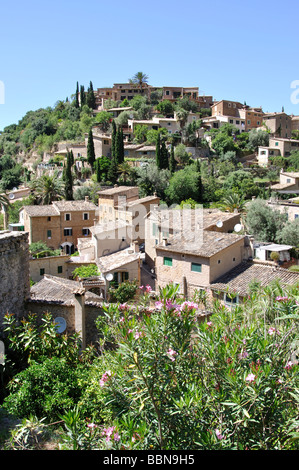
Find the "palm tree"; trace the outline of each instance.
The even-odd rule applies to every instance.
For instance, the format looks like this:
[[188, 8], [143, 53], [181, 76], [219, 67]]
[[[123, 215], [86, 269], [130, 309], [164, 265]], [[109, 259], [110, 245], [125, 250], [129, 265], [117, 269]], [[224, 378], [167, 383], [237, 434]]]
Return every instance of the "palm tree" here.
[[226, 211], [233, 212], [236, 210], [241, 213], [245, 211], [245, 201], [243, 197], [236, 193], [231, 193], [223, 198], [220, 205], [221, 209]]
[[129, 83], [131, 83], [136, 85], [140, 88], [141, 92], [142, 90], [147, 83], [148, 81], [148, 76], [142, 72], [137, 72], [130, 80], [129, 78]]
[[33, 188], [37, 197], [37, 198], [42, 205], [47, 205], [52, 203], [50, 202], [57, 200], [62, 199], [64, 192], [64, 185], [62, 179], [58, 178], [57, 171], [52, 176], [45, 174], [36, 180], [33, 184]]
[[132, 173], [132, 169], [131, 165], [127, 162], [124, 162], [118, 165], [118, 169], [119, 177], [122, 179], [124, 183], [126, 183], [128, 178], [130, 177]]
[[4, 226], [4, 230], [6, 230], [8, 225], [8, 209], [10, 205], [10, 203], [6, 195], [7, 194], [0, 194], [0, 206], [1, 206], [4, 213], [4, 217], [3, 222]]

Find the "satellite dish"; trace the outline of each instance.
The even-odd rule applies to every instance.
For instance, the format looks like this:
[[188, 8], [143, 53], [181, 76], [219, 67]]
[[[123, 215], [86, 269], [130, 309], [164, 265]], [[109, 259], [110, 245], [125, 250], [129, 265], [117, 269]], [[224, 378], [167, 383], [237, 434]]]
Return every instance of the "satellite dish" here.
[[223, 222], [221, 220], [217, 222], [216, 225], [219, 229], [220, 228], [223, 226]]
[[17, 191], [17, 187], [15, 187], [14, 186], [13, 191]]
[[113, 277], [114, 276], [110, 273], [106, 275], [106, 280], [108, 281], [112, 281]]
[[62, 317], [56, 317], [54, 320], [54, 321], [56, 324], [56, 329], [58, 333], [63, 333], [66, 329], [66, 320]]
[[236, 224], [234, 228], [234, 231], [239, 232], [243, 229], [242, 228], [241, 224]]
[[15, 198], [14, 194], [10, 193], [9, 195], [9, 199], [12, 200]]

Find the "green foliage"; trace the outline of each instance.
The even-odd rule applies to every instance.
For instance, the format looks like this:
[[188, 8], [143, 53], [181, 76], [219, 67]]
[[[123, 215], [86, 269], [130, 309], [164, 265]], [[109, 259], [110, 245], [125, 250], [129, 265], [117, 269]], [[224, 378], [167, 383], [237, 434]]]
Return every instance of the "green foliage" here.
[[88, 264], [87, 266], [83, 265], [79, 267], [76, 268], [73, 272], [73, 278], [76, 279], [77, 277], [80, 278], [87, 278], [100, 275], [97, 265], [93, 264]]
[[295, 247], [299, 247], [299, 220], [298, 218], [293, 221], [287, 221], [282, 230], [277, 233], [277, 240], [281, 243], [291, 245]]
[[[275, 325], [265, 323], [262, 306], [254, 295], [244, 307], [228, 310], [215, 301], [209, 321], [199, 322], [196, 318], [197, 303], [179, 300], [175, 290], [170, 286], [160, 290], [160, 296], [155, 309], [149, 311], [143, 302], [133, 308], [128, 305], [106, 307], [107, 325], [100, 330], [109, 343], [114, 342], [116, 346], [115, 350], [104, 352], [100, 366], [96, 361], [93, 366], [93, 384], [89, 389], [89, 397], [96, 397], [112, 415], [108, 426], [117, 426], [122, 444], [127, 449], [157, 449], [214, 450], [288, 450], [297, 448], [297, 408], [298, 368], [291, 359], [291, 353], [298, 330], [292, 322], [291, 308], [297, 307], [293, 298], [288, 301], [272, 298], [272, 307], [281, 320], [277, 319]], [[137, 427], [143, 431], [136, 434]]]
[[136, 281], [126, 281], [124, 282], [123, 282], [116, 288], [111, 287], [109, 290], [110, 301], [113, 302], [118, 302], [123, 303], [133, 299], [136, 293], [138, 287]]
[[141, 197], [153, 195], [155, 191], [160, 199], [164, 200], [165, 196], [165, 192], [169, 184], [170, 178], [170, 171], [167, 169], [159, 170], [156, 164], [152, 163], [137, 168], [137, 183], [140, 189], [140, 193]]
[[283, 228], [286, 221], [286, 216], [278, 211], [271, 208], [261, 199], [258, 199], [249, 203], [246, 218], [246, 225], [249, 232], [251, 234], [259, 241], [273, 242], [277, 242], [279, 234]]
[[92, 129], [90, 129], [88, 134], [87, 153], [87, 159], [92, 169], [94, 165], [96, 156], [95, 157], [95, 152], [93, 138], [93, 134]]
[[170, 117], [168, 116], [173, 116], [174, 112], [174, 107], [173, 103], [168, 100], [162, 100], [164, 101], [160, 101], [156, 106], [156, 109], [162, 114], [165, 116]]
[[52, 357], [44, 360], [44, 362], [40, 363], [33, 361], [27, 369], [16, 375], [9, 385], [10, 394], [4, 401], [3, 407], [12, 414], [20, 418], [27, 417], [33, 415], [39, 418], [47, 417], [48, 420], [57, 420], [60, 414], [73, 409], [80, 398], [83, 390], [81, 384], [82, 379], [88, 374], [88, 370], [84, 364], [72, 368], [67, 360], [63, 358]]
[[60, 255], [61, 250], [53, 250], [49, 249], [45, 242], [41, 242], [43, 241], [40, 241], [32, 243], [29, 246], [29, 251], [31, 255], [35, 258], [42, 258], [48, 256], [56, 256]]
[[65, 199], [68, 200], [73, 200], [73, 177], [72, 173], [73, 157], [71, 152], [67, 152], [67, 161], [66, 166], [64, 180], [65, 178]]
[[165, 192], [170, 204], [180, 204], [184, 200], [189, 198], [199, 202], [201, 201], [202, 195], [198, 190], [198, 173], [196, 170], [195, 165], [190, 165], [181, 170], [174, 173], [170, 180], [169, 185]]

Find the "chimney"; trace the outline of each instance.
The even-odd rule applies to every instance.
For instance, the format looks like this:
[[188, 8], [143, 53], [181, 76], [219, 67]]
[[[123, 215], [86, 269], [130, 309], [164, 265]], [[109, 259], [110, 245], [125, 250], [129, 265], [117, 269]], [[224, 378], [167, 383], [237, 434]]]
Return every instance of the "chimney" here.
[[137, 240], [135, 240], [134, 242], [133, 240], [133, 245], [134, 253], [138, 253], [139, 251], [139, 245]]
[[85, 196], [85, 202], [88, 202], [89, 200], [89, 196]]
[[163, 246], [167, 246], [167, 238], [163, 238]]
[[81, 348], [85, 350], [86, 344], [86, 340], [85, 307], [85, 290], [86, 289], [82, 288], [74, 292], [75, 319], [75, 330], [80, 336], [82, 344]]

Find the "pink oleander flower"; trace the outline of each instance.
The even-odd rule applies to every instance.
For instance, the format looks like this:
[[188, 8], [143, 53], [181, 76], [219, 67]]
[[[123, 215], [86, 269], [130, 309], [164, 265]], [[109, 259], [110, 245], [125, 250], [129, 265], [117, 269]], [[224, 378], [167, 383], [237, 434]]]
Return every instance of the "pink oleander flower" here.
[[207, 323], [207, 324], [209, 327], [212, 326], [212, 322], [210, 321], [208, 322]]
[[215, 432], [218, 439], [219, 440], [225, 439], [224, 438], [224, 437], [218, 429], [216, 429]]
[[251, 373], [246, 377], [245, 381], [246, 379], [246, 382], [253, 382], [255, 379], [255, 375]]
[[280, 377], [277, 381], [277, 383], [282, 384], [283, 382], [283, 381]]
[[167, 352], [168, 355], [170, 360], [173, 361], [175, 360], [175, 357], [173, 356], [177, 355], [177, 352], [172, 349], [173, 348], [169, 348], [169, 350]]
[[151, 292], [152, 290], [151, 286], [150, 285], [146, 285], [146, 288], [145, 289], [147, 293]]
[[140, 288], [139, 289], [143, 290], [144, 288], [144, 286], [142, 285], [138, 287]]
[[105, 372], [102, 376], [99, 383], [100, 383], [100, 386], [103, 387], [107, 381], [110, 375], [111, 376], [112, 374], [110, 370], [109, 370]]
[[88, 429], [89, 427], [91, 431], [96, 428], [99, 427], [94, 423], [88, 423], [87, 425]]
[[121, 304], [119, 306], [120, 311], [121, 310], [125, 310], [127, 308], [127, 304], [125, 303]]
[[268, 331], [268, 333], [270, 336], [275, 334], [275, 333], [279, 334], [279, 331], [274, 328], [275, 327], [270, 327]]
[[291, 369], [293, 365], [294, 365], [292, 361], [288, 361], [285, 367], [285, 369], [289, 370], [290, 369]]
[[123, 323], [125, 320], [124, 316], [123, 318], [122, 316], [119, 320], [120, 323]]
[[163, 308], [163, 302], [159, 301], [156, 301], [155, 304], [155, 308], [159, 310], [162, 308]]
[[142, 333], [137, 331], [136, 330], [134, 337], [135, 339], [139, 339], [141, 337]]
[[248, 353], [245, 348], [239, 355], [239, 359], [243, 359], [248, 357], [249, 354]]
[[289, 300], [287, 296], [277, 296], [275, 300], [281, 302], [287, 301]]
[[120, 437], [119, 433], [115, 433], [113, 439], [114, 437], [114, 441], [119, 442], [120, 441]]
[[134, 331], [132, 329], [128, 329], [128, 334], [132, 333]]

